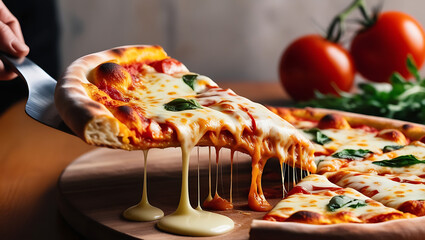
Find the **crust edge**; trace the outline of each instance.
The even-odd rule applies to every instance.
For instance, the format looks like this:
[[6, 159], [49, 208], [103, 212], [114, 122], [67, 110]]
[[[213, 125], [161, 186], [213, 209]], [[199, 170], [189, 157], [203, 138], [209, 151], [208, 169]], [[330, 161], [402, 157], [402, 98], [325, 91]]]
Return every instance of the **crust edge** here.
[[387, 240], [406, 239], [416, 240], [423, 239], [423, 235], [425, 234], [425, 228], [423, 228], [423, 224], [425, 224], [425, 217], [417, 217], [419, 218], [394, 220], [381, 223], [360, 224], [352, 223], [346, 223], [335, 225], [314, 225], [298, 223], [291, 223], [289, 222], [284, 224], [276, 222], [270, 222], [263, 220], [253, 220], [250, 232], [250, 239], [282, 239], [282, 235], [289, 239], [324, 239], [328, 240], [333, 239], [367, 239], [376, 240], [383, 239]]

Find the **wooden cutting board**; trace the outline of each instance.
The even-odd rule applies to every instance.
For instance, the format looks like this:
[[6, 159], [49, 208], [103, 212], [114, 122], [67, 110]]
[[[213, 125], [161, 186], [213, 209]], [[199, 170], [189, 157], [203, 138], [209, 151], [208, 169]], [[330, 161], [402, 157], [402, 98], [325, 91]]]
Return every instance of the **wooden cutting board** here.
[[[143, 169], [143, 153], [139, 151], [126, 151], [101, 148], [87, 153], [78, 158], [65, 169], [59, 180], [59, 199], [60, 211], [63, 216], [76, 230], [89, 239], [182, 239], [187, 237], [162, 232], [155, 227], [156, 222], [134, 222], [123, 219], [121, 215], [124, 210], [140, 201], [142, 189]], [[151, 204], [162, 209], [166, 215], [174, 212], [178, 205], [181, 185], [181, 151], [178, 147], [168, 149], [155, 149], [149, 151], [147, 168], [148, 176], [148, 197]], [[247, 198], [251, 175], [251, 160], [249, 156], [237, 152], [234, 159], [233, 170], [233, 202], [235, 206], [234, 210], [218, 212], [233, 219], [235, 223], [235, 229], [227, 234], [215, 237], [202, 237], [202, 239], [248, 239], [250, 226], [253, 219], [261, 219], [264, 213], [250, 211], [247, 205]], [[224, 198], [229, 199], [230, 179], [230, 152], [226, 150], [220, 150], [218, 192]], [[208, 148], [199, 148], [199, 157], [201, 201], [205, 199], [208, 194], [208, 171], [209, 153]], [[197, 207], [197, 182], [198, 151], [196, 147], [192, 153], [190, 163], [190, 194], [192, 206]], [[263, 177], [263, 187], [281, 185], [279, 166], [276, 160], [270, 160], [266, 167]], [[215, 186], [215, 149], [212, 149], [212, 189], [214, 194]], [[277, 203], [279, 196], [273, 199], [267, 198], [271, 204]], [[279, 195], [280, 190], [270, 187], [274, 191], [273, 195]]]

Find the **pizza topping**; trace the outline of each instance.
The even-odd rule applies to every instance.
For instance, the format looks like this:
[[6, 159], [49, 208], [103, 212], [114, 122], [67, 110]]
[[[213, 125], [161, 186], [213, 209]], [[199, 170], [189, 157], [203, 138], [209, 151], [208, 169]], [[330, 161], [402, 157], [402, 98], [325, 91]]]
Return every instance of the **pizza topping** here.
[[188, 72], [187, 68], [179, 61], [175, 59], [171, 58], [168, 58], [153, 62], [152, 61], [149, 65], [153, 67], [158, 73], [163, 73], [171, 75], [172, 74], [184, 72]]
[[360, 160], [365, 158], [368, 154], [373, 153], [369, 150], [365, 149], [344, 149], [344, 150], [334, 153], [332, 156], [337, 158], [353, 160]]
[[321, 145], [323, 145], [333, 140], [321, 132], [321, 130], [317, 128], [312, 128], [314, 129], [304, 130], [304, 132], [311, 134], [313, 137], [312, 141], [313, 141]]
[[425, 160], [418, 160], [415, 156], [411, 155], [405, 155], [394, 158], [395, 159], [376, 161], [372, 162], [373, 164], [386, 167], [402, 167], [409, 166], [417, 164], [425, 163]]
[[185, 83], [194, 90], [195, 90], [194, 85], [194, 83], [196, 79], [199, 76], [195, 74], [186, 74], [188, 75], [183, 75], [182, 78]]
[[383, 152], [385, 153], [393, 151], [398, 150], [404, 147], [403, 145], [388, 145], [383, 148]]
[[343, 195], [338, 195], [333, 197], [332, 197], [327, 206], [328, 210], [332, 212], [333, 212], [341, 208], [346, 207], [355, 208], [362, 207], [367, 205], [365, 201], [363, 200], [356, 199]]
[[311, 194], [305, 187], [301, 186], [296, 186], [292, 188], [287, 195], [287, 197], [291, 195], [300, 193], [305, 194]]
[[175, 111], [173, 112], [180, 111], [197, 109], [201, 109], [203, 107], [194, 99], [188, 99], [177, 98], [168, 103], [164, 104], [164, 108], [169, 111]]

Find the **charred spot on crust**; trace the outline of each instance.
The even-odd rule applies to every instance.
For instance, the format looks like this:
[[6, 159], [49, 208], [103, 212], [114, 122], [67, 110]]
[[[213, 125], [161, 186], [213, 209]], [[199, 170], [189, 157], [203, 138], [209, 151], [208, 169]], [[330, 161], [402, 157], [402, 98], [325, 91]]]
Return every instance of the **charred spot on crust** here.
[[112, 52], [119, 56], [124, 55], [122, 54], [126, 51], [125, 50], [124, 48], [114, 48], [116, 49], [111, 49]]
[[133, 123], [131, 124], [135, 126], [130, 126], [132, 127], [136, 126], [137, 127], [141, 127], [139, 126], [140, 122], [140, 117], [139, 119], [138, 114], [132, 107], [125, 105], [123, 105], [121, 106], [116, 107], [116, 111], [114, 114], [121, 122], [128, 123]]
[[122, 106], [117, 107], [117, 109], [120, 113], [131, 116], [132, 115], [136, 112], [133, 110], [134, 109], [126, 105], [122, 105]]
[[327, 114], [321, 118], [318, 124], [318, 128], [323, 129], [335, 128], [338, 129], [345, 129], [350, 128], [350, 126], [345, 118], [339, 115], [333, 114]]
[[104, 77], [107, 79], [112, 79], [110, 80], [118, 79], [122, 79], [126, 77], [123, 71], [124, 70], [122, 66], [116, 63], [111, 62], [107, 62], [99, 65], [97, 69], [97, 74], [95, 74], [99, 77]]
[[408, 130], [414, 127], [413, 125], [409, 124], [404, 124], [402, 127], [403, 130]]
[[317, 223], [322, 219], [323, 215], [319, 213], [308, 211], [298, 211], [291, 215], [286, 221], [294, 222], [309, 223]]
[[112, 62], [106, 62], [99, 65], [94, 69], [90, 73], [88, 76], [88, 80], [102, 90], [111, 88], [111, 87], [121, 92], [125, 92], [128, 88], [128, 87], [132, 85], [132, 79], [130, 73], [122, 66], [116, 63]]

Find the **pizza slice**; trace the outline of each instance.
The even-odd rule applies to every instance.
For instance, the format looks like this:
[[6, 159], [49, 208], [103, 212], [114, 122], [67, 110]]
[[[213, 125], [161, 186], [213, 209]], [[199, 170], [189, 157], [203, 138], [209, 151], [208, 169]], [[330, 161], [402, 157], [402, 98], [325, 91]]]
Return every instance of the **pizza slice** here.
[[413, 214], [419, 216], [425, 216], [425, 185], [419, 181], [403, 181], [403, 179], [409, 180], [405, 175], [403, 178], [403, 175], [397, 178], [393, 175], [385, 176], [387, 175], [377, 175], [369, 173], [362, 173], [347, 171], [341, 171], [328, 174], [328, 179], [332, 182], [339, 186], [346, 187], [350, 187], [355, 189], [367, 196], [389, 207]]
[[65, 122], [77, 135], [89, 144], [132, 150], [173, 147], [181, 147], [185, 157], [194, 146], [213, 146], [217, 148], [223, 147], [249, 154], [252, 158], [252, 178], [248, 202], [253, 210], [266, 211], [271, 208], [264, 197], [261, 186], [261, 173], [268, 158], [275, 157], [285, 163], [313, 172], [317, 169], [313, 160], [313, 145], [291, 125], [261, 105], [239, 96], [230, 89], [222, 89], [208, 77], [189, 71], [181, 62], [169, 57], [160, 46], [126, 46], [85, 56], [72, 63], [62, 79], [58, 81], [55, 96], [55, 101], [58, 111]]
[[290, 191], [286, 197], [282, 200], [268, 213], [262, 218], [265, 220], [283, 222], [293, 222], [313, 224], [359, 223], [371, 223], [382, 222], [397, 219], [411, 218], [416, 217], [408, 213], [404, 213], [393, 208], [387, 207], [380, 203], [367, 197], [351, 188], [343, 188], [332, 183], [323, 175], [312, 174], [303, 179]]
[[[317, 167], [317, 173], [321, 174], [341, 170], [345, 170], [363, 172], [371, 172], [380, 174], [403, 173], [408, 173], [415, 174], [419, 176], [424, 175], [425, 165], [420, 160], [425, 159], [425, 145], [420, 140], [424, 130], [423, 126], [389, 121], [385, 119], [341, 112], [335, 113], [320, 114], [324, 110], [308, 109], [292, 109], [276, 108], [270, 107], [270, 109], [291, 123], [301, 131], [307, 138], [313, 142], [315, 149], [315, 160]], [[410, 157], [412, 161], [402, 161]], [[397, 164], [390, 164], [397, 162]]]

